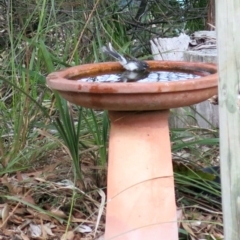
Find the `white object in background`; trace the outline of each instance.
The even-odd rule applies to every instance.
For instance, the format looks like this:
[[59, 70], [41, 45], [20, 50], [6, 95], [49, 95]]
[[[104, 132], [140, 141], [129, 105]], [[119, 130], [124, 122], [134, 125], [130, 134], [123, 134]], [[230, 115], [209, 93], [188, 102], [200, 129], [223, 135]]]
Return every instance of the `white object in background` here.
[[155, 38], [152, 40], [150, 40], [151, 48], [154, 60], [168, 60], [183, 61], [184, 59], [184, 53], [188, 48], [190, 40], [190, 37], [187, 35], [182, 33], [178, 36], [180, 37], [168, 38]]

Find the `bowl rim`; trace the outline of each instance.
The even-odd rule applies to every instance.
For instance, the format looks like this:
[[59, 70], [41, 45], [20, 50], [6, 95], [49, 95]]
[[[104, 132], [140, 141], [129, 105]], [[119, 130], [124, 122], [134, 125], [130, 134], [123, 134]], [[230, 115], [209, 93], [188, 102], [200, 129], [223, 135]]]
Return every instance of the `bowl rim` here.
[[98, 94], [106, 93], [111, 94], [122, 93], [126, 94], [135, 93], [152, 93], [171, 92], [186, 91], [216, 87], [217, 87], [217, 80], [218, 76], [217, 71], [217, 65], [210, 63], [195, 62], [175, 61], [162, 61], [152, 60], [147, 62], [151, 70], [176, 71], [190, 71], [190, 73], [205, 72], [210, 74], [199, 78], [182, 80], [181, 81], [151, 82], [117, 82], [111, 83], [107, 82], [101, 83], [84, 82], [68, 79], [77, 76], [82, 76], [91, 75], [95, 73], [103, 74], [115, 71], [122, 71], [123, 67], [117, 62], [108, 62], [85, 64], [71, 67], [51, 73], [46, 77], [47, 84], [51, 89], [61, 91], [88, 93], [100, 93]]

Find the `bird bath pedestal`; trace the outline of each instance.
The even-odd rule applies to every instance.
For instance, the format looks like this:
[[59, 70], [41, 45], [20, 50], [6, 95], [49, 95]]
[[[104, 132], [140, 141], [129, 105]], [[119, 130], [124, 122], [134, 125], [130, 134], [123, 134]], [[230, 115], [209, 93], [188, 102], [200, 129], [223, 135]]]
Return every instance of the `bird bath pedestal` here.
[[81, 65], [52, 73], [47, 77], [47, 83], [49, 87], [59, 92], [62, 97], [71, 102], [81, 106], [100, 110], [104, 109], [108, 110], [111, 123], [109, 146], [106, 225], [105, 240], [115, 239], [120, 240], [178, 240], [178, 232], [171, 153], [168, 123], [169, 109], [191, 105], [206, 100], [217, 93], [217, 70], [214, 65], [201, 63], [160, 61], [149, 61], [150, 70], [187, 72], [200, 75], [200, 78], [177, 81], [156, 82], [152, 83], [130, 82], [107, 83], [87, 82], [72, 80], [99, 74], [103, 74], [117, 72], [122, 69], [121, 65], [113, 62]]

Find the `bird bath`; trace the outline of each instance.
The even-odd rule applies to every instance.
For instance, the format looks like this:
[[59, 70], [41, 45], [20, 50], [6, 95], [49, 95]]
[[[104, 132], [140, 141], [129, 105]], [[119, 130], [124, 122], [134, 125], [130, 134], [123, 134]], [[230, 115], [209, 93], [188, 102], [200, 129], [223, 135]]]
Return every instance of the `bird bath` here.
[[107, 192], [107, 202], [105, 240], [115, 239], [120, 240], [178, 240], [178, 232], [171, 153], [168, 122], [169, 109], [195, 104], [205, 100], [217, 94], [217, 69], [215, 65], [202, 63], [159, 61], [147, 61], [151, 71], [184, 72], [199, 75], [199, 78], [175, 81], [153, 82], [85, 82], [77, 79], [84, 78], [98, 74], [112, 73], [122, 71], [122, 66], [118, 63], [112, 62], [80, 65], [49, 74], [46, 79], [49, 87], [59, 92], [62, 97], [71, 102], [81, 106], [100, 110], [104, 109], [109, 111], [109, 117], [111, 121], [109, 148]]

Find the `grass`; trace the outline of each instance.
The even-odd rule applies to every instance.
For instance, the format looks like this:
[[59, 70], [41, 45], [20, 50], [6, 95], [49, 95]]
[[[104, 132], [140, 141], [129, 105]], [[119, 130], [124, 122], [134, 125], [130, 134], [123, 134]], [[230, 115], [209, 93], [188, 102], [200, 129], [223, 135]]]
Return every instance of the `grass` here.
[[[42, 226], [50, 222], [56, 225], [54, 233], [57, 237], [74, 230], [77, 235], [83, 234], [90, 239], [101, 235], [104, 231], [104, 202], [106, 191], [106, 173], [109, 125], [107, 112], [99, 112], [75, 106], [67, 102], [56, 93], [51, 91], [45, 84], [45, 78], [47, 74], [55, 70], [78, 64], [104, 61], [105, 57], [99, 51], [102, 45], [109, 41], [124, 52], [141, 58], [149, 55], [147, 46], [148, 36], [147, 32], [140, 34], [133, 47], [132, 40], [137, 34], [130, 31], [132, 26], [126, 24], [125, 9], [120, 10], [116, 2], [103, 3], [99, 0], [91, 3], [82, 0], [78, 3], [70, 1], [25, 1], [20, 4], [10, 0], [5, 16], [6, 22], [6, 41], [0, 49], [1, 58], [0, 83], [0, 164], [1, 193], [0, 203], [7, 204], [11, 207], [12, 215], [7, 217], [8, 227], [1, 230], [1, 234], [7, 234], [7, 230], [27, 219], [35, 219], [33, 224]], [[213, 201], [219, 197], [219, 185], [208, 179], [213, 176], [201, 173], [202, 167], [214, 164], [218, 153], [218, 133], [209, 130], [189, 127], [188, 129], [172, 129], [171, 134], [173, 157], [177, 156], [176, 163], [180, 159], [184, 164], [175, 164], [175, 175], [179, 206], [183, 206], [187, 209], [184, 214], [189, 221], [191, 213], [202, 213], [203, 209], [186, 207], [196, 204], [209, 210], [216, 211], [220, 209], [220, 204]], [[192, 226], [185, 224], [182, 230], [183, 239], [187, 239]], [[211, 194], [200, 194], [196, 197], [196, 188], [205, 190]], [[42, 238], [51, 239], [50, 235], [42, 232]], [[26, 233], [21, 230], [22, 238]], [[145, 16], [146, 22], [151, 17]], [[82, 226], [81, 231], [76, 227]]]

